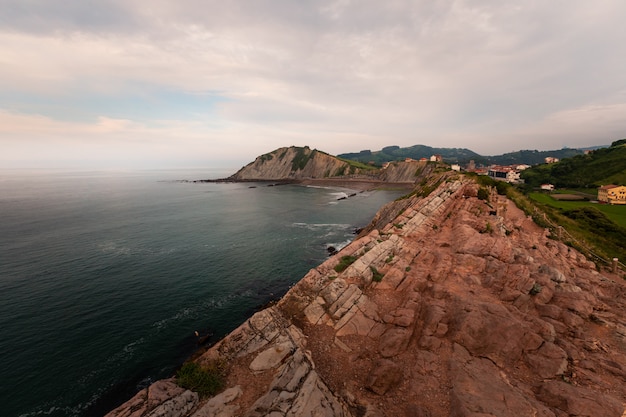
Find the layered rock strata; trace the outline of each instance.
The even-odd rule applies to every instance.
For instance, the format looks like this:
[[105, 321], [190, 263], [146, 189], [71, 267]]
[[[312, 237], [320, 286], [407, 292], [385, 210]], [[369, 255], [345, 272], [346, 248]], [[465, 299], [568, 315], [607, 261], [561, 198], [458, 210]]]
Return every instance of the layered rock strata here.
[[[402, 210], [391, 222], [375, 228], [311, 271], [275, 305], [256, 314], [199, 358], [200, 363], [226, 359], [230, 366], [226, 390], [214, 398], [200, 401], [193, 393], [166, 384], [168, 393], [158, 405], [149, 395], [152, 387], [110, 414], [116, 416], [425, 416], [623, 416], [626, 409], [626, 308], [624, 279], [600, 271], [578, 252], [549, 237], [510, 202], [496, 196], [488, 203], [476, 198], [478, 185], [461, 177], [445, 181], [425, 199], [415, 196], [400, 203]], [[353, 261], [340, 273], [336, 265]]]
[[228, 178], [216, 181], [268, 181], [291, 182], [316, 181], [348, 181], [353, 183], [367, 181], [373, 183], [413, 184], [417, 181], [429, 175], [439, 165], [426, 162], [412, 161], [393, 162], [383, 169], [368, 168], [363, 165], [359, 166], [323, 152], [305, 147], [292, 147], [280, 148], [258, 157], [253, 161]]
[[260, 156], [233, 175], [228, 179], [236, 181], [265, 180], [295, 180], [307, 178], [324, 178], [342, 176], [350, 174], [350, 165], [346, 162], [328, 154], [305, 147], [285, 147]]

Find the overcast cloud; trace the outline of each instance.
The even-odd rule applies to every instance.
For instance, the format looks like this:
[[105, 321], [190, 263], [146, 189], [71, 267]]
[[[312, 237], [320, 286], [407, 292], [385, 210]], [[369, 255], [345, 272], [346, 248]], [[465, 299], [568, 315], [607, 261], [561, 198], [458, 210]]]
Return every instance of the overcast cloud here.
[[548, 149], [602, 145], [626, 136], [626, 39], [626, 3], [622, 0], [569, 0], [506, 2], [500, 0], [332, 1], [253, 0], [248, 1], [152, 0], [0, 0], [0, 167], [102, 167], [241, 166], [258, 155], [282, 146], [305, 145], [335, 154], [394, 145], [407, 146], [422, 144], [437, 147], [466, 147], [487, 156], [522, 149]]

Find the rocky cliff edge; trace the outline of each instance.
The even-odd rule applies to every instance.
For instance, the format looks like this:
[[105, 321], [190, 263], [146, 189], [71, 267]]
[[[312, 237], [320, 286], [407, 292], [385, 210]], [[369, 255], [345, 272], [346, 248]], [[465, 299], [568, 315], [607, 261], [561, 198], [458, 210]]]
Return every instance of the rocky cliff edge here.
[[[158, 381], [108, 416], [421, 416], [545, 416], [623, 416], [626, 408], [626, 304], [623, 278], [599, 271], [581, 254], [551, 238], [504, 197], [493, 196], [489, 203], [476, 198], [478, 185], [462, 177], [450, 178], [425, 198], [415, 196], [395, 204], [403, 211], [387, 224], [376, 226], [308, 274], [275, 305], [259, 312], [202, 355], [197, 362], [225, 361], [228, 365], [227, 389], [211, 399], [199, 400], [196, 394], [178, 387], [173, 380]], [[353, 263], [337, 273], [339, 263]]]

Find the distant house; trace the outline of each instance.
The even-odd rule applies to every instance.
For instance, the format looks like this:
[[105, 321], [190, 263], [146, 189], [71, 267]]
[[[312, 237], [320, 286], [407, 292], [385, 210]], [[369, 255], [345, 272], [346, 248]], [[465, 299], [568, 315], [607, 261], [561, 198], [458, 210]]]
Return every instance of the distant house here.
[[435, 154], [431, 156], [430, 159], [431, 162], [442, 162], [442, 156], [438, 154]]
[[532, 166], [525, 164], [520, 164], [522, 165], [517, 165], [516, 168], [519, 172], [520, 171], [530, 168]]
[[506, 177], [506, 181], [510, 183], [519, 183], [523, 182], [520, 177], [521, 177], [520, 173], [514, 170], [510, 170], [507, 174]]
[[452, 164], [451, 167], [452, 170], [455, 171], [460, 171], [461, 169], [460, 165], [458, 164]]
[[598, 192], [598, 201], [601, 202], [611, 204], [626, 204], [626, 186], [620, 186], [612, 184], [599, 187]]
[[553, 191], [555, 188], [553, 184], [541, 184], [541, 190]]
[[492, 178], [501, 180], [505, 180], [510, 169], [502, 167], [494, 166], [496, 167], [490, 167], [488, 171], [488, 176], [492, 177]]
[[491, 166], [488, 171], [487, 175], [495, 179], [511, 183], [523, 183], [523, 181], [520, 177], [520, 173], [514, 167], [510, 166]]
[[559, 159], [554, 157], [545, 157], [544, 160], [546, 164], [549, 164], [559, 162]]

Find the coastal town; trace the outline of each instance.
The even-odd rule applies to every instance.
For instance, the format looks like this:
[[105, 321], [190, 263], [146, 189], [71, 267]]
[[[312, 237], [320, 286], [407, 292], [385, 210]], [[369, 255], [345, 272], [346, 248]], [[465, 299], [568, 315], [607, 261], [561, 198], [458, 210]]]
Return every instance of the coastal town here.
[[[512, 184], [524, 184], [524, 179], [520, 177], [522, 172], [532, 166], [525, 164], [479, 166], [472, 160], [463, 167], [459, 164], [455, 163], [450, 164], [450, 168], [454, 171], [462, 172], [461, 171], [474, 173], [480, 175], [485, 175], [499, 181], [503, 181]], [[608, 184], [599, 187], [597, 191], [597, 203], [615, 205], [626, 205], [626, 185]], [[443, 162], [442, 156], [438, 154], [434, 154], [429, 158], [422, 158], [418, 160], [421, 162]], [[540, 185], [540, 190], [550, 192], [555, 190], [555, 184], [545, 183]], [[553, 157], [546, 157], [544, 160], [546, 164], [553, 164], [559, 162], [559, 158]], [[406, 158], [404, 162], [413, 162], [417, 160], [411, 158]], [[382, 167], [384, 169], [388, 168], [390, 162], [385, 162]], [[573, 198], [583, 200], [585, 197], [579, 196], [579, 198]]]

